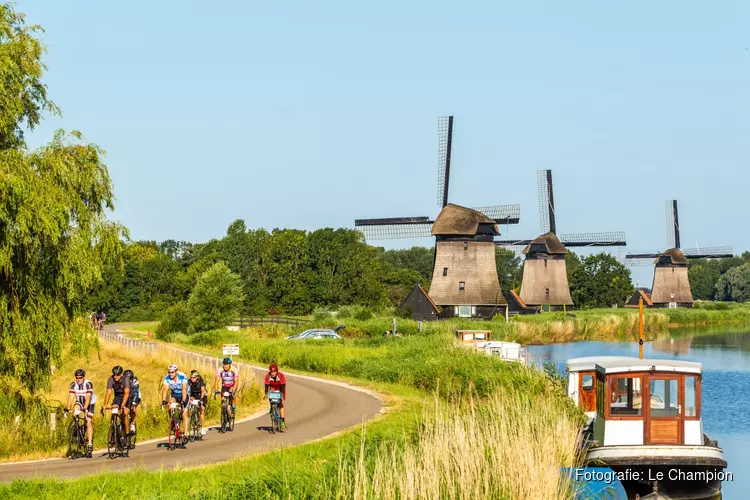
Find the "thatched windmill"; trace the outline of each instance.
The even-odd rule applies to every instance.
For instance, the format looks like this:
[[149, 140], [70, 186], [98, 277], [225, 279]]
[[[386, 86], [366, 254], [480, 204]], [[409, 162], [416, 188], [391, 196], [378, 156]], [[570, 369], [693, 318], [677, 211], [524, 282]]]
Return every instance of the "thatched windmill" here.
[[650, 299], [654, 307], [692, 307], [693, 301], [688, 274], [689, 259], [716, 258], [725, 258], [733, 256], [733, 251], [731, 247], [707, 247], [681, 250], [680, 229], [677, 200], [667, 200], [666, 205], [666, 217], [668, 244], [670, 248], [661, 253], [627, 254], [625, 258], [626, 264], [631, 266], [640, 265], [655, 265], [653, 282]]
[[442, 309], [440, 318], [457, 317], [490, 317], [495, 314], [504, 314], [506, 303], [501, 291], [496, 269], [494, 236], [499, 235], [498, 224], [518, 224], [520, 209], [519, 205], [500, 205], [472, 209], [448, 202], [453, 128], [453, 116], [438, 118], [438, 205], [441, 211], [433, 221], [429, 216], [368, 219], [355, 219], [355, 227], [363, 233], [367, 240], [402, 238], [436, 237], [433, 276], [429, 292], [430, 300]]
[[597, 247], [626, 246], [625, 232], [574, 233], [557, 235], [556, 217], [551, 170], [539, 170], [537, 174], [541, 230], [542, 234], [533, 240], [504, 240], [495, 242], [499, 246], [514, 248], [523, 248], [522, 252], [525, 256], [520, 297], [526, 305], [539, 308], [546, 307], [552, 310], [564, 308], [573, 304], [568, 283], [565, 259], [568, 247]]

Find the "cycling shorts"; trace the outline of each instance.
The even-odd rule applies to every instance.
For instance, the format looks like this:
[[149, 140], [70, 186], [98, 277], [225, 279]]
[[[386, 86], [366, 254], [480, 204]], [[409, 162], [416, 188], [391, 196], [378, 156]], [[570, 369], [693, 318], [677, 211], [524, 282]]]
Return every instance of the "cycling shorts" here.
[[[90, 403], [86, 412], [88, 417], [92, 417], [94, 413], [95, 407], [95, 403]], [[82, 408], [82, 405], [79, 403], [74, 403], [74, 408], [77, 406]]]
[[172, 398], [176, 400], [174, 401], [181, 402], [182, 402], [183, 395], [180, 391], [179, 393], [173, 390], [170, 390], [170, 398]]

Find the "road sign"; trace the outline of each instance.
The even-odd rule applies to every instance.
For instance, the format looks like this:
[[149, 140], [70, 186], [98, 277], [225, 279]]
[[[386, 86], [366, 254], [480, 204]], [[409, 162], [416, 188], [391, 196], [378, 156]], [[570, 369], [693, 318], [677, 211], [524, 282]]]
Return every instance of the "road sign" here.
[[239, 355], [240, 351], [239, 344], [223, 344], [222, 349], [223, 356], [224, 355]]

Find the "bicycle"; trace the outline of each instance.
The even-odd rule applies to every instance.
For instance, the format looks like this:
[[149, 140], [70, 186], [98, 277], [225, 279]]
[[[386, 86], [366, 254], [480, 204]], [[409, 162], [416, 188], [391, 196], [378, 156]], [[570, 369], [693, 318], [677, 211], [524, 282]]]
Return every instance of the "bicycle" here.
[[125, 457], [129, 456], [130, 443], [128, 434], [124, 426], [124, 419], [120, 412], [120, 408], [116, 406], [110, 407], [111, 416], [111, 420], [108, 438], [108, 454], [110, 459], [114, 459], [118, 452]]
[[235, 422], [235, 414], [231, 407], [235, 395], [229, 391], [224, 391], [223, 393], [217, 392], [215, 393], [214, 397], [218, 394], [222, 394], [221, 413], [221, 426], [219, 431], [223, 433], [234, 430]]
[[269, 391], [268, 396], [271, 405], [270, 412], [272, 426], [271, 427], [271, 432], [274, 433], [279, 432], [279, 433], [283, 432], [281, 428], [282, 421], [280, 415], [280, 407], [282, 399], [282, 395], [280, 391]]
[[183, 448], [184, 448], [188, 438], [181, 429], [182, 409], [182, 404], [177, 402], [169, 403], [170, 415], [168, 443], [168, 449], [171, 451], [175, 449], [178, 445]]
[[[73, 419], [70, 424], [68, 433], [69, 437], [69, 447], [66, 456], [72, 459], [82, 455], [91, 458], [91, 454], [88, 450], [86, 435], [86, 421], [85, 414], [80, 403], [76, 403], [73, 412]], [[65, 417], [69, 414], [66, 408]]]
[[202, 404], [201, 399], [193, 399], [188, 404], [188, 435], [190, 442], [202, 439], [201, 433], [200, 412]]
[[133, 404], [130, 410], [130, 414], [131, 428], [133, 428], [129, 435], [130, 444], [129, 448], [134, 449], [136, 445], [137, 435], [137, 425], [135, 421], [136, 413], [136, 406], [137, 405]]

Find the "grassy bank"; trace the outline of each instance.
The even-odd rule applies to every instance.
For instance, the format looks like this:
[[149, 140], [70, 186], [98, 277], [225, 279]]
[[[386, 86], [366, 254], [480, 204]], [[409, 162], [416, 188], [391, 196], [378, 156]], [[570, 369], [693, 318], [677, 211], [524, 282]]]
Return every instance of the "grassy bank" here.
[[[164, 436], [167, 425], [167, 415], [160, 410], [161, 394], [161, 382], [166, 373], [166, 366], [172, 362], [165, 352], [158, 350], [154, 353], [129, 351], [119, 344], [102, 341], [99, 353], [95, 353], [87, 359], [73, 358], [65, 361], [65, 370], [56, 372], [52, 380], [52, 389], [45, 394], [46, 404], [30, 409], [6, 405], [0, 413], [0, 461], [9, 461], [23, 459], [62, 456], [67, 448], [67, 427], [70, 421], [63, 419], [62, 406], [67, 402], [69, 385], [73, 379], [73, 371], [80, 366], [87, 370], [87, 378], [92, 381], [98, 398], [94, 420], [94, 447], [105, 447], [109, 421], [109, 413], [102, 417], [98, 411], [103, 405], [107, 379], [111, 374], [111, 368], [116, 364], [132, 369], [140, 381], [143, 400], [138, 417], [138, 430], [140, 439]], [[238, 403], [238, 417], [249, 415], [259, 407], [261, 392], [252, 377], [253, 383], [243, 387]], [[206, 423], [217, 423], [219, 418], [217, 405], [209, 404], [206, 415]], [[48, 423], [51, 412], [57, 413], [57, 431], [51, 434]], [[18, 426], [14, 422], [16, 414], [21, 417]], [[184, 370], [191, 367], [180, 367]]]
[[[528, 374], [512, 369], [500, 369], [494, 373], [507, 381], [488, 398], [473, 399], [468, 382], [463, 395], [449, 402], [401, 384], [359, 381], [360, 385], [388, 394], [390, 410], [383, 416], [354, 431], [332, 438], [270, 453], [188, 471], [154, 472], [143, 470], [94, 476], [72, 481], [19, 481], [0, 488], [2, 498], [64, 498], [91, 494], [91, 485], [106, 485], [106, 491], [117, 491], [119, 495], [167, 499], [188, 497], [209, 499], [240, 498], [266, 499], [455, 498], [490, 498], [505, 499], [534, 498], [565, 499], [571, 497], [565, 484], [559, 482], [559, 466], [575, 464], [574, 448], [580, 414], [569, 402], [562, 387], [539, 372]], [[533, 383], [528, 391], [519, 391], [530, 379]], [[353, 383], [351, 378], [335, 377]]]

